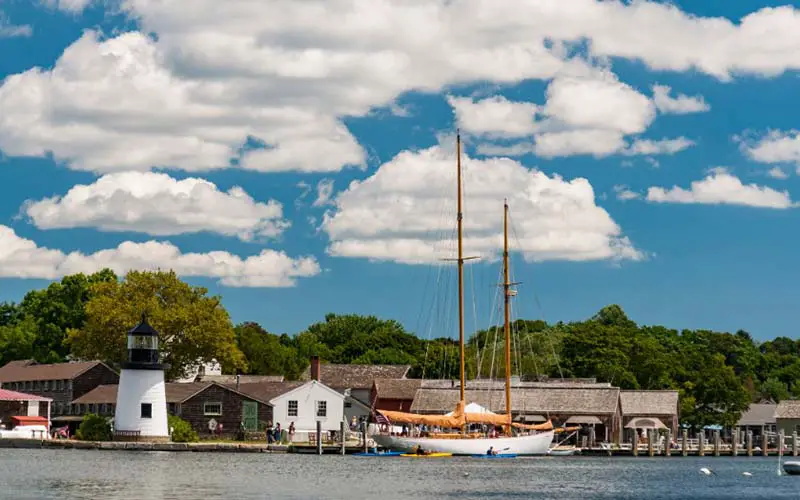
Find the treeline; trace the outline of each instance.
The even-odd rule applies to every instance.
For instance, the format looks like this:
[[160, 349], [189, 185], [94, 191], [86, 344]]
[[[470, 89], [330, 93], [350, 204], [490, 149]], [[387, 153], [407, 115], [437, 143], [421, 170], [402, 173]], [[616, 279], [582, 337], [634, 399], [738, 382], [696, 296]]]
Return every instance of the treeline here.
[[[458, 378], [459, 348], [455, 341], [445, 338], [425, 340], [405, 330], [399, 322], [368, 316], [331, 314], [296, 335], [272, 334], [251, 321], [234, 326], [218, 297], [209, 296], [205, 288], [190, 286], [171, 272], [131, 272], [121, 279], [107, 269], [94, 274], [68, 276], [42, 290], [30, 291], [19, 304], [0, 303], [0, 364], [17, 359], [34, 359], [43, 363], [79, 359], [100, 359], [117, 366], [126, 358], [125, 334], [145, 310], [151, 323], [161, 332], [162, 357], [173, 366], [167, 377], [178, 378], [192, 370], [199, 359], [218, 359], [226, 373], [282, 375], [295, 380], [307, 368], [311, 355], [318, 355], [326, 362], [369, 364], [411, 364], [413, 377]], [[800, 397], [800, 342], [783, 337], [759, 344], [746, 332], [727, 333], [702, 330], [674, 330], [659, 326], [641, 326], [630, 320], [619, 306], [611, 304], [586, 321], [550, 324], [541, 321], [521, 320], [514, 322], [513, 372], [529, 379], [540, 377], [593, 377], [626, 389], [672, 389], [680, 391], [681, 421], [693, 425], [734, 424], [750, 402]], [[471, 335], [466, 350], [467, 377], [503, 377], [503, 330], [492, 328]]]

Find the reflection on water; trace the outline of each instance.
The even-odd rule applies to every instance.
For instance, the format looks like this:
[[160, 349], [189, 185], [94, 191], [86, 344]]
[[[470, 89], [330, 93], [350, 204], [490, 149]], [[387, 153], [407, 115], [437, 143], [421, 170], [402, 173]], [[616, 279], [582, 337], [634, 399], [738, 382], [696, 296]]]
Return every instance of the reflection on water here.
[[[374, 458], [293, 455], [92, 451], [70, 450], [0, 450], [0, 499], [142, 499], [165, 500], [178, 499], [257, 498], [294, 499], [320, 498], [358, 500], [450, 498], [464, 500], [483, 498], [533, 498], [567, 500], [608, 499], [707, 499], [740, 498], [767, 499], [800, 498], [800, 477], [776, 476], [776, 459], [748, 458], [588, 458], [576, 457], [505, 460]], [[706, 465], [716, 471], [717, 476], [701, 476], [698, 470]], [[741, 476], [744, 471], [753, 473], [752, 477]]]

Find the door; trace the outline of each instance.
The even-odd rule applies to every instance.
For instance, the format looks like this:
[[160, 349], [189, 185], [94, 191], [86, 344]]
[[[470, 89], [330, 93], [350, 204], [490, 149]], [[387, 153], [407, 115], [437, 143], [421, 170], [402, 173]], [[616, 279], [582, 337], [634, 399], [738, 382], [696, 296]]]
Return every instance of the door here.
[[258, 403], [254, 401], [243, 401], [242, 413], [243, 417], [242, 418], [244, 426], [247, 431], [258, 431]]

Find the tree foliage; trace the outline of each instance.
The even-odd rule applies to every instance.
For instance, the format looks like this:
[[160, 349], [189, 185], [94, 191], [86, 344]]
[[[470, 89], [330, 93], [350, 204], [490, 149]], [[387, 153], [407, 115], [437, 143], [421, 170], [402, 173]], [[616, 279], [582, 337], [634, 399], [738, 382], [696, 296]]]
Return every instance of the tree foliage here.
[[205, 288], [192, 286], [180, 280], [174, 272], [148, 272], [130, 271], [122, 281], [99, 282], [92, 285], [90, 298], [85, 308], [86, 320], [81, 328], [68, 330], [69, 343], [75, 356], [85, 359], [101, 359], [118, 367], [127, 357], [126, 335], [128, 330], [140, 320], [141, 314], [146, 312], [150, 324], [158, 331], [162, 361], [171, 365], [165, 376], [170, 380], [184, 376], [199, 360], [208, 361], [215, 359], [230, 369], [246, 369], [246, 360], [236, 345], [233, 326], [227, 312], [221, 305], [219, 297], [209, 297]]
[[110, 423], [108, 418], [95, 414], [89, 414], [85, 415], [75, 435], [76, 439], [86, 441], [110, 441], [112, 437], [112, 432]]
[[171, 434], [171, 442], [182, 443], [195, 442], [199, 441], [199, 437], [196, 431], [192, 427], [190, 423], [174, 415], [168, 415], [168, 424]]

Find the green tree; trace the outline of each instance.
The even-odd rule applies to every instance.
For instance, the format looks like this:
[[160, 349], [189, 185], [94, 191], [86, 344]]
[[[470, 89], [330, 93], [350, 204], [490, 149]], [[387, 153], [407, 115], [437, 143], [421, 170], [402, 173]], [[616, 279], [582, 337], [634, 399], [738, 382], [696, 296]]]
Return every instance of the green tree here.
[[171, 365], [165, 376], [170, 380], [182, 377], [199, 361], [218, 360], [222, 365], [243, 370], [247, 368], [244, 357], [236, 346], [234, 332], [228, 313], [221, 304], [219, 297], [209, 297], [205, 288], [192, 286], [180, 280], [174, 272], [162, 272], [130, 271], [122, 281], [99, 282], [92, 285], [90, 299], [86, 306], [86, 321], [82, 328], [69, 331], [69, 341], [74, 353], [83, 359], [100, 359], [117, 366], [127, 358], [126, 332], [140, 320], [141, 313], [146, 312], [150, 323], [158, 330], [162, 361]]
[[760, 393], [763, 398], [770, 399], [776, 402], [790, 398], [789, 397], [789, 391], [787, 385], [783, 382], [776, 378], [770, 377], [761, 384]]
[[171, 434], [171, 442], [182, 443], [195, 442], [199, 441], [199, 437], [197, 433], [188, 422], [174, 415], [168, 415], [168, 424]]
[[297, 349], [291, 345], [284, 345], [281, 341], [281, 337], [269, 333], [256, 323], [246, 322], [235, 327], [236, 344], [246, 359], [248, 368], [246, 373], [258, 375], [284, 375], [287, 379], [295, 380], [301, 375], [307, 363], [307, 359], [300, 359]]
[[85, 415], [75, 435], [76, 439], [86, 441], [110, 441], [112, 437], [111, 425], [108, 418], [98, 415], [92, 413]]
[[21, 321], [12, 324], [0, 326], [0, 366], [10, 361], [33, 358], [34, 350], [34, 346], [37, 336], [37, 326], [34, 320], [30, 317], [26, 317]]

